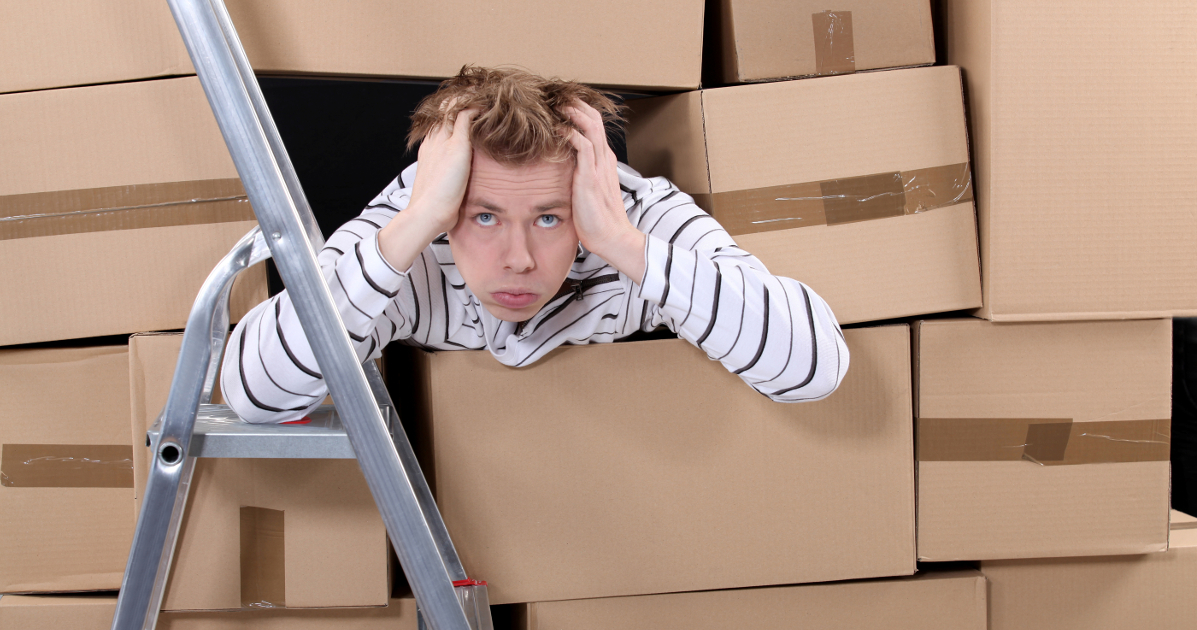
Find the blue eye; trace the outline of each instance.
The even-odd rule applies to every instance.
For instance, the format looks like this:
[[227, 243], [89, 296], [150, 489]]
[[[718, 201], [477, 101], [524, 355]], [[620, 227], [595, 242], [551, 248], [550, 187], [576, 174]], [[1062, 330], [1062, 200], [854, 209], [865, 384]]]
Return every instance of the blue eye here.
[[555, 215], [540, 215], [537, 219], [537, 224], [541, 227], [550, 228], [556, 226], [561, 220]]
[[476, 215], [475, 219], [480, 225], [487, 226], [494, 225], [496, 220], [495, 216], [490, 213], [480, 213], [482, 214]]

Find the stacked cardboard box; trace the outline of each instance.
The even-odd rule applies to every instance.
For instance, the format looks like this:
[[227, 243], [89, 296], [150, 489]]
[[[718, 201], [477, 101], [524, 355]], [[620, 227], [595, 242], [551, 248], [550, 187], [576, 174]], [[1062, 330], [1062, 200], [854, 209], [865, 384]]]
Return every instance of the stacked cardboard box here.
[[930, 6], [927, 0], [851, 0], [833, 4], [808, 0], [791, 1], [773, 0], [712, 0], [709, 4], [707, 54], [717, 59], [716, 68], [720, 82], [729, 84], [809, 76], [823, 76], [878, 69], [925, 65], [936, 62]]
[[[118, 7], [86, 0], [14, 10], [0, 30], [0, 138], [0, 261], [9, 272], [0, 283], [0, 294], [23, 296], [0, 305], [0, 346], [88, 338], [181, 328], [203, 278], [238, 238], [254, 226], [254, 217], [165, 2], [137, 0]], [[120, 584], [140, 491], [146, 481], [145, 432], [164, 402], [178, 351], [179, 336], [154, 333], [134, 336], [130, 345], [0, 351], [7, 382], [33, 385], [4, 393], [0, 440], [4, 443], [0, 592], [47, 592], [116, 589]], [[507, 7], [427, 4], [230, 1], [229, 9], [255, 70], [267, 73], [445, 78], [465, 64], [519, 64], [535, 71], [607, 86], [683, 89], [699, 85], [703, 0], [676, 0], [655, 5], [524, 2]], [[200, 461], [164, 606], [167, 611], [206, 611], [268, 606], [286, 609], [387, 606], [392, 568], [384, 529], [354, 461]], [[280, 626], [334, 623], [366, 628], [397, 617], [414, 628], [410, 599], [392, 612], [324, 613], [307, 615], [171, 616], [168, 627], [232, 627], [255, 620]], [[32, 611], [74, 611], [50, 625], [79, 626], [104, 598], [10, 598], [0, 613], [4, 626], [43, 627]], [[266, 296], [264, 271], [250, 270], [233, 289], [233, 321]], [[538, 37], [509, 37], [515, 31], [538, 32]], [[112, 420], [123, 415], [125, 425], [114, 433]]]
[[1148, 553], [1168, 548], [1171, 321], [1167, 320], [1002, 324], [976, 319], [922, 321], [915, 325], [919, 502], [919, 557], [928, 561], [975, 560]]
[[[214, 266], [256, 222], [197, 78], [196, 77], [0, 95], [0, 137], [5, 137], [5, 150], [0, 155], [0, 263], [7, 271], [0, 280], [0, 294], [19, 298], [0, 301], [0, 345], [6, 345], [181, 328], [203, 281]], [[265, 273], [261, 266], [243, 275], [232, 298], [234, 320], [266, 296]]]
[[1168, 552], [1136, 555], [992, 561], [982, 562], [981, 569], [989, 583], [989, 629], [994, 630], [1112, 630], [1126, 628], [1149, 628], [1161, 630], [1179, 630], [1191, 628], [1197, 615], [1197, 606], [1192, 595], [1197, 585], [1197, 519], [1173, 510]]
[[[127, 424], [130, 411], [128, 345], [114, 345], [110, 335], [182, 327], [204, 277], [233, 244], [256, 224], [196, 77], [29, 92], [0, 95], [0, 135], [6, 142], [0, 157], [0, 260], [7, 272], [0, 281], [0, 293], [11, 298], [0, 301], [0, 345], [52, 342], [56, 344], [0, 350], [5, 371], [0, 418], [4, 483], [0, 488], [3, 592], [93, 591], [119, 588], [134, 529], [132, 444]], [[232, 306], [234, 320], [267, 295], [263, 268], [247, 272], [234, 288]]]
[[842, 324], [974, 308], [982, 304], [967, 136], [959, 71], [954, 67], [934, 67], [731, 87], [635, 101], [628, 134], [629, 163], [647, 176], [666, 176], [723, 224], [742, 247], [757, 256], [772, 273], [804, 281], [828, 302]]
[[[468, 572], [489, 582], [491, 603], [530, 602], [906, 575], [915, 572], [913, 471], [908, 326], [900, 325], [845, 331], [853, 365], [838, 393], [824, 401], [787, 406], [765, 399], [685, 340], [663, 340], [561, 348], [529, 367], [512, 371], [484, 352], [419, 353], [414, 374], [391, 374], [410, 390], [403, 397], [418, 405], [426, 474], [431, 472], [439, 507]], [[471, 382], [470, 395], [462, 395], [461, 382]]]
[[[704, 0], [670, 0], [648, 3], [631, 0], [611, 0], [602, 3], [531, 0], [428, 2], [395, 2], [391, 0], [239, 0], [225, 3], [252, 66], [260, 74], [419, 78], [440, 79], [454, 75], [464, 65], [517, 65], [538, 73], [607, 86], [640, 89], [695, 89], [700, 82]], [[41, 4], [11, 6], [0, 29], [0, 93], [195, 74], [166, 2], [155, 0], [130, 0], [115, 6], [102, 0], [50, 0]]]
[[132, 447], [127, 429], [128, 406], [128, 347], [111, 345], [80, 348], [0, 350], [0, 513], [0, 592], [42, 592], [114, 589], [119, 586], [134, 528]]
[[[392, 589], [386, 530], [355, 460], [198, 459], [164, 603], [163, 611], [197, 611], [268, 607], [292, 609], [385, 606]], [[125, 418], [136, 447], [133, 454], [134, 487], [139, 503], [148, 475], [149, 449], [145, 448], [146, 431], [165, 405], [182, 341], [181, 333], [135, 334], [129, 344], [131, 420]]]
[[[560, 349], [521, 371], [506, 369], [484, 352], [412, 353], [408, 373], [390, 372], [420, 423], [415, 432], [446, 523], [470, 574], [489, 581], [491, 603], [523, 603], [523, 627], [713, 627], [729, 624], [787, 628], [797, 617], [826, 628], [870, 625], [900, 598], [912, 610], [942, 612], [942, 618], [909, 614], [910, 627], [984, 627], [984, 581], [976, 574], [800, 587], [724, 590], [912, 575], [916, 568], [911, 546], [914, 458], [909, 326], [878, 325], [844, 331], [853, 364], [839, 390], [825, 401], [783, 406], [756, 395], [731, 373], [683, 340], [661, 340]], [[828, 301], [842, 322], [864, 323], [982, 306], [970, 162], [960, 72], [950, 67], [911, 69], [713, 89], [633, 101], [627, 141], [629, 163], [647, 176], [667, 176], [774, 273], [804, 281]], [[862, 35], [901, 14], [920, 53], [911, 56], [863, 35], [862, 69], [931, 63], [928, 4], [887, 3], [877, 15], [859, 21]], [[744, 52], [767, 38], [737, 30], [734, 49]], [[877, 597], [878, 608], [841, 609], [843, 601]], [[729, 63], [748, 73], [751, 62], [747, 53]], [[764, 77], [816, 74], [812, 66]], [[831, 19], [843, 28], [846, 12]]]
[[[362, 610], [249, 610], [236, 612], [204, 613], [167, 612], [161, 615], [156, 627], [168, 630], [317, 630], [333, 627], [346, 630], [417, 630], [415, 599], [408, 597], [390, 599], [389, 606]], [[0, 595], [0, 628], [28, 630], [59, 630], [65, 628], [76, 630], [102, 630], [110, 628], [116, 607], [116, 594], [63, 596], [26, 596]]]
[[[949, 67], [893, 69], [935, 62], [927, 1], [877, 0], [827, 7], [760, 0], [712, 0], [707, 24], [723, 83], [772, 81], [635, 101], [628, 141], [630, 163], [646, 175], [670, 177], [775, 273], [804, 281], [825, 297], [845, 325], [965, 310], [985, 319], [937, 319], [846, 330], [853, 365], [839, 392], [818, 404], [781, 405], [764, 400], [686, 342], [670, 340], [560, 349], [528, 369], [508, 371], [483, 352], [412, 354], [391, 381], [407, 393], [405, 413], [456, 546], [472, 575], [489, 580], [492, 603], [516, 603], [522, 628], [792, 626], [985, 628], [1026, 627], [1123, 627], [1144, 622], [1118, 615], [1191, 576], [1192, 522], [1168, 513], [1169, 315], [1197, 314], [1193, 166], [1197, 124], [1190, 80], [1177, 72], [1197, 51], [1197, 15], [1177, 0], [1092, 11], [1083, 3], [939, 2]], [[179, 328], [204, 274], [254, 222], [195, 77], [63, 88], [193, 73], [162, 2], [116, 10], [94, 2], [25, 10], [1, 38], [0, 123], [0, 233], [1, 293], [26, 297], [0, 303], [1, 345]], [[118, 346], [0, 350], [0, 380], [21, 385], [1, 394], [0, 591], [51, 592], [117, 588], [132, 528], [131, 501], [145, 481], [144, 432], [163, 404], [180, 337], [152, 333]], [[415, 626], [413, 601], [391, 597], [385, 533], [354, 463], [247, 460], [200, 463], [166, 601], [165, 628]], [[254, 68], [272, 73], [443, 78], [465, 63], [510, 63], [603, 86], [697, 89], [701, 0], [587, 6], [539, 1], [483, 10], [459, 5], [257, 1], [230, 6]], [[113, 597], [0, 597], [3, 627], [107, 627]], [[981, 571], [915, 575], [916, 560], [981, 560]], [[260, 270], [237, 287], [234, 317], [265, 297]], [[1160, 623], [1183, 628], [1193, 611], [1158, 605]], [[388, 32], [386, 46], [361, 33]], [[256, 606], [286, 610], [210, 612]]]

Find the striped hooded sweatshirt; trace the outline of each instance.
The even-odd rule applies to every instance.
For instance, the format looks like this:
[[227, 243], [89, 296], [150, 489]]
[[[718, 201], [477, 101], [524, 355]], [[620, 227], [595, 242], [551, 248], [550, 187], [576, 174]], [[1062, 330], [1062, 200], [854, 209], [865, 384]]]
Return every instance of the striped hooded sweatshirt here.
[[[704, 351], [758, 392], [779, 403], [822, 399], [833, 392], [848, 371], [849, 353], [831, 308], [807, 286], [793, 279], [771, 275], [758, 259], [738, 247], [721, 225], [664, 177], [646, 178], [620, 163], [618, 176], [629, 221], [646, 235], [644, 278], [629, 278], [581, 247], [561, 291], [526, 322], [499, 321], [480, 304], [455, 267], [448, 242], [443, 235], [428, 246], [407, 270], [394, 269], [380, 254], [378, 231], [407, 206], [418, 165], [413, 164], [381, 192], [360, 215], [337, 230], [317, 257], [360, 360], [379, 357], [385, 344], [395, 341], [431, 350], [487, 349], [500, 363], [515, 368], [527, 366], [562, 344], [606, 343], [664, 326]], [[222, 368], [221, 389], [229, 405], [248, 423], [284, 422], [302, 417], [323, 402], [327, 389], [286, 290], [254, 308], [239, 323], [230, 338]]]

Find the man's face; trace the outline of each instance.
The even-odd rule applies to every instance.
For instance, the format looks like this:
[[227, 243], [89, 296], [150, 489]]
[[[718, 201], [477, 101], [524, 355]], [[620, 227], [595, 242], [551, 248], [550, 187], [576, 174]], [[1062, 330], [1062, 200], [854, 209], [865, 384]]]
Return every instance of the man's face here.
[[457, 270], [481, 303], [490, 313], [501, 320], [516, 322], [528, 320], [559, 290], [577, 254], [578, 239], [571, 215], [573, 162], [557, 163], [546, 162], [518, 167], [502, 165], [480, 151], [474, 150], [469, 182], [457, 225], [447, 234]]

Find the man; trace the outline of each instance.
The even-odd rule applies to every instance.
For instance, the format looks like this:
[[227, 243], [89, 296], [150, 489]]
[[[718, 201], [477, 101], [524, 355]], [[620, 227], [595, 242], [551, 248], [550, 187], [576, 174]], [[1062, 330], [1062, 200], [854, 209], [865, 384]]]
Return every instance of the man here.
[[[825, 398], [838, 386], [848, 367], [848, 351], [830, 307], [811, 290], [795, 280], [772, 276], [757, 259], [739, 248], [722, 227], [665, 178], [645, 178], [617, 161], [606, 140], [604, 121], [618, 121], [619, 109], [607, 96], [579, 84], [545, 79], [520, 71], [467, 67], [416, 108], [408, 147], [420, 143], [418, 158], [357, 217], [334, 233], [318, 257], [360, 360], [379, 356], [384, 345], [395, 340], [433, 350], [486, 349], [505, 366], [525, 367], [562, 344], [609, 342], [664, 325], [700, 348], [762, 394], [782, 403]], [[221, 387], [227, 401], [247, 422], [281, 422], [300, 418], [322, 402], [327, 391], [286, 291], [253, 309], [233, 331], [223, 365]]]

